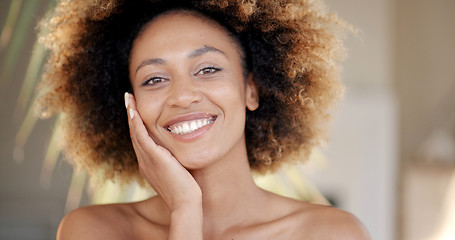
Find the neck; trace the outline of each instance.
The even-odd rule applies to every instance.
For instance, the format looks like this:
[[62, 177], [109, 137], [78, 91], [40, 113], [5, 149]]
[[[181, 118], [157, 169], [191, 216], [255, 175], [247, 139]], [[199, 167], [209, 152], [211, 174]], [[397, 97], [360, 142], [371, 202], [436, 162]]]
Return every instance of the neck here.
[[203, 169], [192, 170], [191, 173], [201, 188], [203, 196], [203, 212], [205, 229], [211, 229], [216, 231], [217, 226], [232, 226], [240, 223], [244, 220], [244, 225], [248, 223], [247, 217], [254, 207], [258, 205], [258, 200], [262, 200], [265, 195], [263, 190], [257, 187], [253, 180], [252, 175], [250, 171], [245, 144], [240, 142], [239, 146], [235, 148], [225, 157], [215, 164]]

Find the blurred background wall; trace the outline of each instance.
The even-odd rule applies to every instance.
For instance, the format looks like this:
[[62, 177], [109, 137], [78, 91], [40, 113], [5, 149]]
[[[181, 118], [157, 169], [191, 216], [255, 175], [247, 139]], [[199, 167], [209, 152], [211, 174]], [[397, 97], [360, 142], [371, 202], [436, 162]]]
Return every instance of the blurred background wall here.
[[[451, 0], [362, 0], [326, 0], [329, 9], [337, 13], [360, 30], [359, 37], [348, 36], [346, 43], [349, 53], [343, 73], [343, 80], [347, 87], [346, 96], [336, 114], [330, 144], [322, 148], [324, 160], [312, 162], [299, 167], [302, 173], [313, 182], [322, 193], [338, 207], [352, 212], [362, 220], [370, 231], [374, 239], [432, 240], [455, 239], [455, 139], [455, 1]], [[0, 0], [0, 183], [0, 239], [54, 239], [58, 224], [66, 211], [78, 205], [89, 204], [94, 193], [77, 187], [83, 185], [74, 183], [86, 181], [83, 175], [74, 175], [71, 167], [47, 149], [55, 143], [52, 137], [54, 119], [35, 122], [29, 109], [44, 54], [43, 49], [36, 42], [36, 22], [53, 3], [49, 0]], [[83, 199], [74, 199], [74, 193], [80, 193]]]

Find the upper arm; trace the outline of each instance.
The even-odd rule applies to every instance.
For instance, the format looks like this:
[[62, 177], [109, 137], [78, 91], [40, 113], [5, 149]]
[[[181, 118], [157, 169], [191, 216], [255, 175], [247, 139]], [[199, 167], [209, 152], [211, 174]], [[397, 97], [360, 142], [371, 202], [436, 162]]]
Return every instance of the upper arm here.
[[95, 209], [88, 207], [90, 208], [80, 208], [72, 211], [64, 217], [59, 226], [57, 233], [57, 240], [71, 240], [82, 239], [86, 240], [97, 239], [97, 240], [104, 239], [108, 239], [112, 240], [119, 239], [119, 228], [114, 226], [110, 223], [109, 219], [104, 213], [100, 212]]

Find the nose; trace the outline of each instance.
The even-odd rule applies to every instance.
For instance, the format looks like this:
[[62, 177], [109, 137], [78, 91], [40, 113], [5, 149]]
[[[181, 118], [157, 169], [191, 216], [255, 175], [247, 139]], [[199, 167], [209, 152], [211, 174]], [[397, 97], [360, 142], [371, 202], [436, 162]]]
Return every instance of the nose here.
[[196, 85], [195, 80], [189, 77], [182, 77], [175, 80], [171, 85], [168, 99], [168, 103], [171, 107], [188, 108], [194, 103], [200, 102], [202, 98], [201, 93]]

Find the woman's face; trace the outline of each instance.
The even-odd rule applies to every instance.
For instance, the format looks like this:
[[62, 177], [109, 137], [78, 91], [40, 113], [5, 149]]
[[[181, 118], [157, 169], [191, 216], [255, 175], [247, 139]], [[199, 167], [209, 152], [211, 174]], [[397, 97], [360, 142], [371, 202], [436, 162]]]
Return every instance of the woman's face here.
[[257, 108], [257, 90], [249, 76], [246, 80], [242, 70], [241, 51], [237, 44], [228, 34], [226, 30], [213, 21], [197, 16], [181, 12], [176, 12], [162, 15], [150, 22], [134, 42], [130, 58], [129, 72], [137, 105], [137, 109], [150, 135], [156, 143], [168, 149], [180, 162], [183, 166], [189, 169], [195, 169], [202, 168], [220, 159], [233, 157], [240, 152], [245, 153], [244, 127], [245, 123], [246, 108], [253, 110]]

